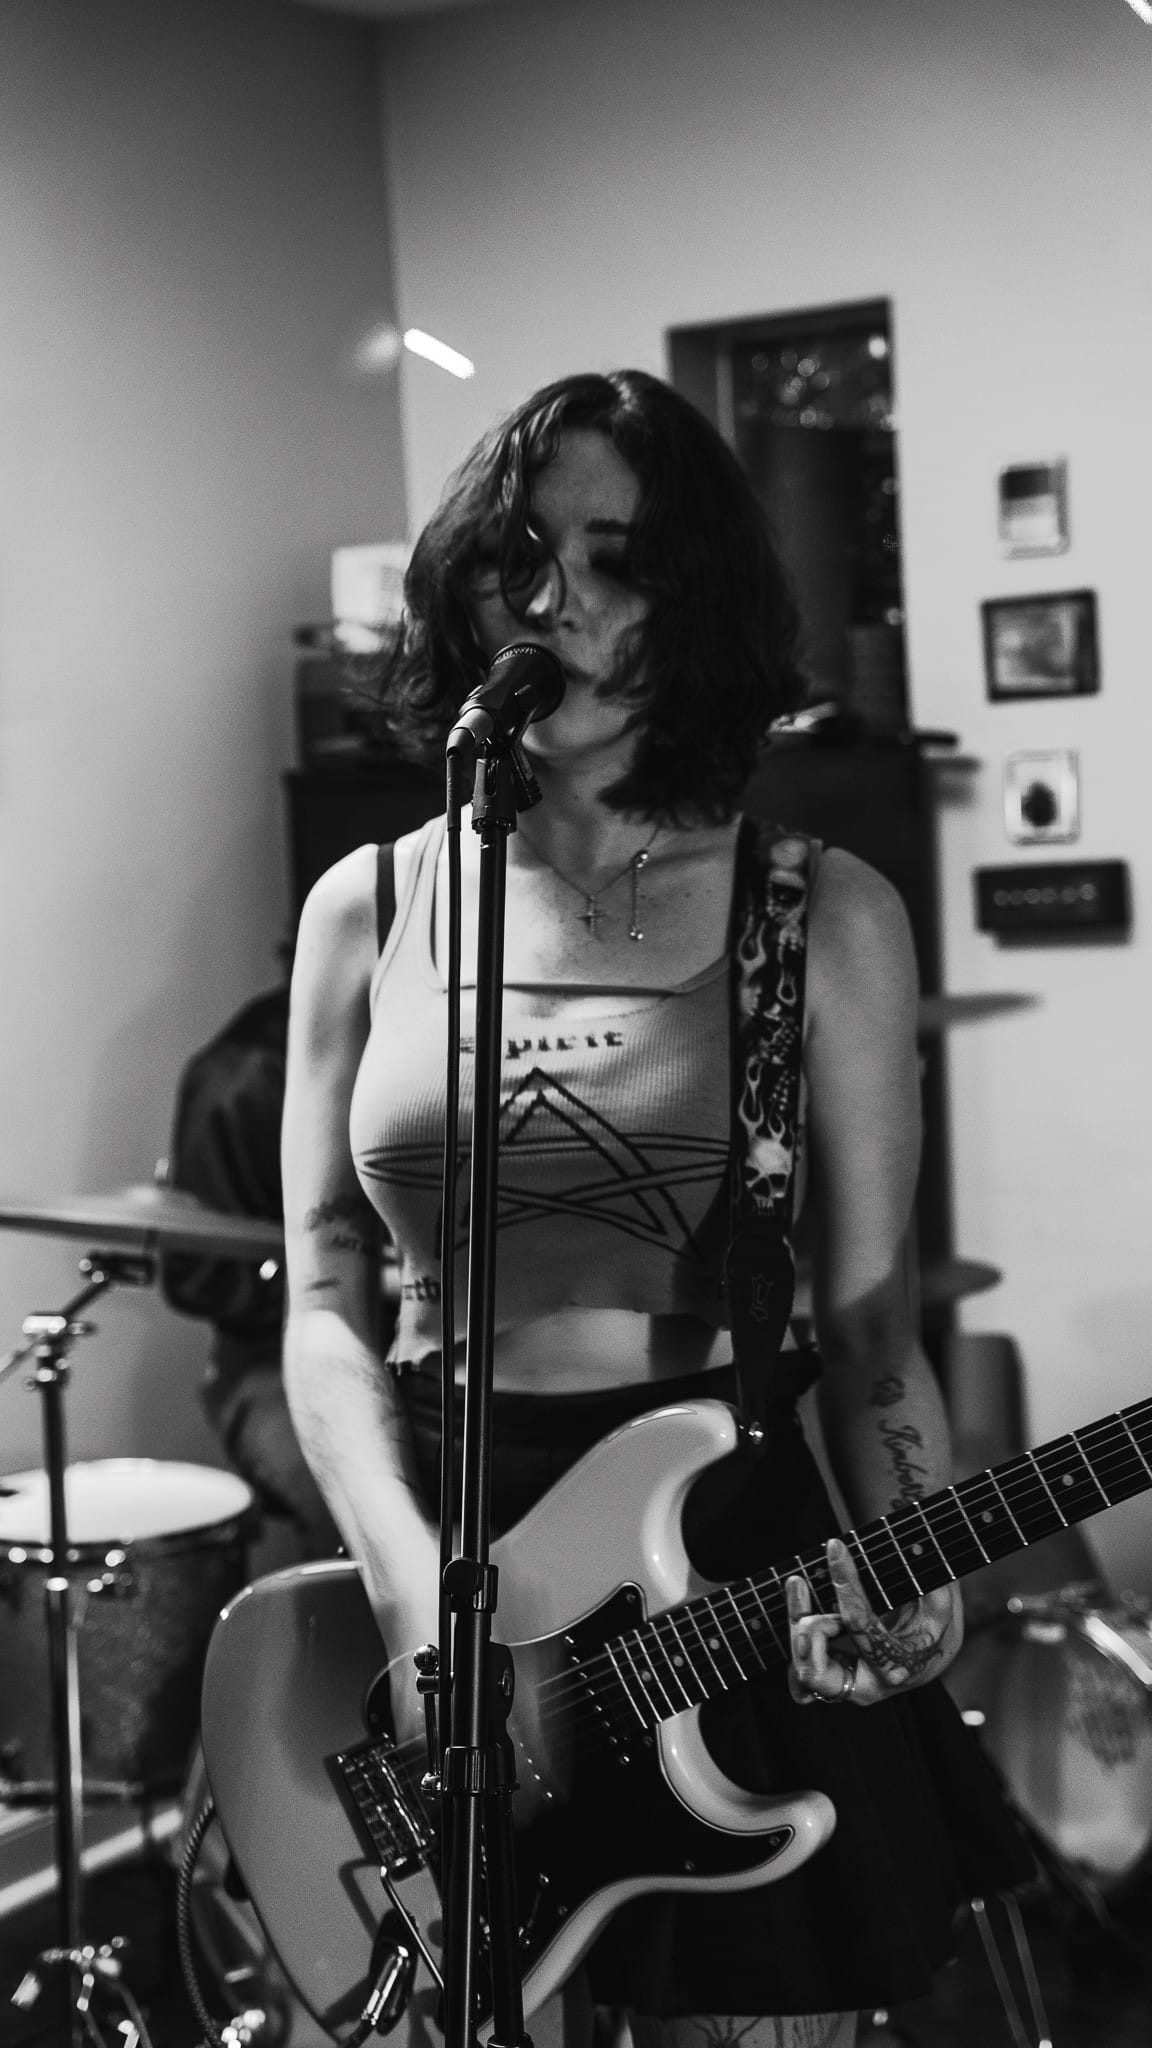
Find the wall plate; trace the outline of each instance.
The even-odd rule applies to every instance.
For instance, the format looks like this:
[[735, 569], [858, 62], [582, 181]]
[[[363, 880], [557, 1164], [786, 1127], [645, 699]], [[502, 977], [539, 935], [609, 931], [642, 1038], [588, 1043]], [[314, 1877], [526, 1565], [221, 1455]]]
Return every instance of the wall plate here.
[[1077, 753], [1069, 750], [1048, 750], [1014, 754], [1007, 758], [1004, 774], [1004, 812], [1007, 837], [1014, 843], [1068, 843], [1079, 838], [1079, 769]]

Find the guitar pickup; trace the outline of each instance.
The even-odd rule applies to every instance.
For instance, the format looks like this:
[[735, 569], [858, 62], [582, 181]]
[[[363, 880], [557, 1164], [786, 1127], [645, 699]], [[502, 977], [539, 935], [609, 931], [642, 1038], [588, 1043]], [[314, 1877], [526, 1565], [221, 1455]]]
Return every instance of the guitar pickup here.
[[413, 1784], [407, 1782], [395, 1752], [386, 1744], [369, 1741], [336, 1755], [333, 1762], [354, 1815], [359, 1822], [377, 1862], [394, 1878], [407, 1878], [428, 1865], [437, 1838], [431, 1819]]

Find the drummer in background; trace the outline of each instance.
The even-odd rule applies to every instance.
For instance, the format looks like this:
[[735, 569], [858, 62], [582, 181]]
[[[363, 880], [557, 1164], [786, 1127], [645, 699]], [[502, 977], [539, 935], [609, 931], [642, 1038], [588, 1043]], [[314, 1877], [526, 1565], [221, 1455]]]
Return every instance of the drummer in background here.
[[[252, 1487], [259, 1504], [289, 1522], [302, 1558], [333, 1556], [340, 1547], [340, 1537], [301, 1452], [285, 1398], [280, 1364], [285, 1285], [280, 1262], [257, 1263], [187, 1253], [166, 1253], [160, 1263], [162, 1292], [172, 1309], [210, 1322], [213, 1338], [201, 1390], [203, 1409], [230, 1463]], [[283, 1220], [279, 1153], [289, 994], [284, 984], [248, 1002], [189, 1062], [179, 1079], [167, 1180], [214, 1210], [278, 1221]]]

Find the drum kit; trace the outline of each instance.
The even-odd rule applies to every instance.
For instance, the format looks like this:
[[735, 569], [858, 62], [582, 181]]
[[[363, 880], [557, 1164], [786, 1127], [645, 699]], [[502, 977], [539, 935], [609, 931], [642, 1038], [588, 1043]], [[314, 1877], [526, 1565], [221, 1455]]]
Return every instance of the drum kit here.
[[277, 1223], [210, 1211], [181, 1192], [148, 1185], [52, 1205], [0, 1201], [0, 1228], [52, 1234], [98, 1246], [79, 1261], [84, 1284], [59, 1310], [27, 1316], [19, 1343], [0, 1360], [0, 1381], [23, 1367], [40, 1398], [44, 1468], [0, 1475], [0, 1633], [6, 1679], [0, 1706], [0, 1804], [50, 1810], [54, 1826], [57, 1942], [34, 1957], [12, 2001], [29, 2013], [54, 1972], [67, 1978], [67, 2048], [115, 2042], [117, 2048], [150, 2048], [144, 2015], [124, 1978], [122, 1937], [95, 1944], [85, 1937], [83, 1905], [83, 1808], [99, 1801], [145, 1802], [183, 1783], [198, 1732], [200, 1671], [219, 1608], [244, 1584], [247, 1544], [255, 1520], [253, 1496], [241, 1479], [214, 1468], [130, 1458], [68, 1462], [64, 1404], [73, 1345], [92, 1330], [83, 1311], [115, 1285], [149, 1285], [161, 1252], [187, 1252], [245, 1260], [276, 1258], [283, 1244]]
[[[82, 1872], [84, 1807], [106, 1802], [142, 1803], [183, 1786], [195, 1779], [200, 1675], [218, 1611], [245, 1583], [247, 1548], [256, 1520], [254, 1497], [239, 1477], [215, 1468], [134, 1457], [68, 1463], [64, 1411], [73, 1345], [90, 1331], [84, 1309], [115, 1285], [148, 1285], [161, 1253], [182, 1252], [249, 1261], [277, 1259], [283, 1234], [275, 1222], [212, 1211], [178, 1190], [145, 1184], [111, 1194], [44, 1203], [0, 1200], [0, 1227], [98, 1244], [78, 1263], [85, 1284], [58, 1311], [27, 1316], [18, 1345], [0, 1360], [0, 1382], [23, 1366], [40, 1398], [44, 1468], [0, 1475], [0, 1661], [7, 1675], [0, 1703], [0, 1805], [41, 1807], [54, 1818], [57, 1942], [34, 1957], [13, 2001], [27, 2010], [55, 1971], [67, 1976], [67, 2048], [151, 2048], [144, 2015], [125, 1980], [121, 1937], [97, 1945], [85, 1938]], [[949, 1683], [966, 1720], [977, 1728], [1050, 1875], [1094, 1906], [1115, 1898], [1148, 1863], [1152, 1842], [1152, 1617], [1143, 1602], [1097, 1605], [1098, 1587], [1014, 1597], [974, 1629]], [[922, 1304], [946, 1303], [996, 1283], [995, 1268], [953, 1260], [921, 1273]], [[221, 2038], [235, 2043], [266, 2038], [253, 2012], [254, 2033], [237, 2017]], [[246, 1927], [239, 1948], [252, 1957], [262, 1952], [260, 1930]]]

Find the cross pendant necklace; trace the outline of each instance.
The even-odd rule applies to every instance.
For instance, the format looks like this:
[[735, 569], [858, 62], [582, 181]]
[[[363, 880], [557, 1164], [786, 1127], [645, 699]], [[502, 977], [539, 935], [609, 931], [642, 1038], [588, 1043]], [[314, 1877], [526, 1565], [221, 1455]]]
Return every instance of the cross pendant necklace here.
[[638, 884], [640, 874], [649, 862], [652, 840], [634, 855], [623, 869], [597, 892], [592, 892], [580, 885], [574, 883], [550, 862], [545, 862], [562, 882], [584, 897], [584, 908], [575, 914], [584, 925], [592, 938], [598, 938], [598, 925], [605, 915], [600, 908], [600, 899], [627, 877], [631, 880], [631, 894], [628, 936], [632, 942], [641, 942], [645, 936], [638, 919]]

